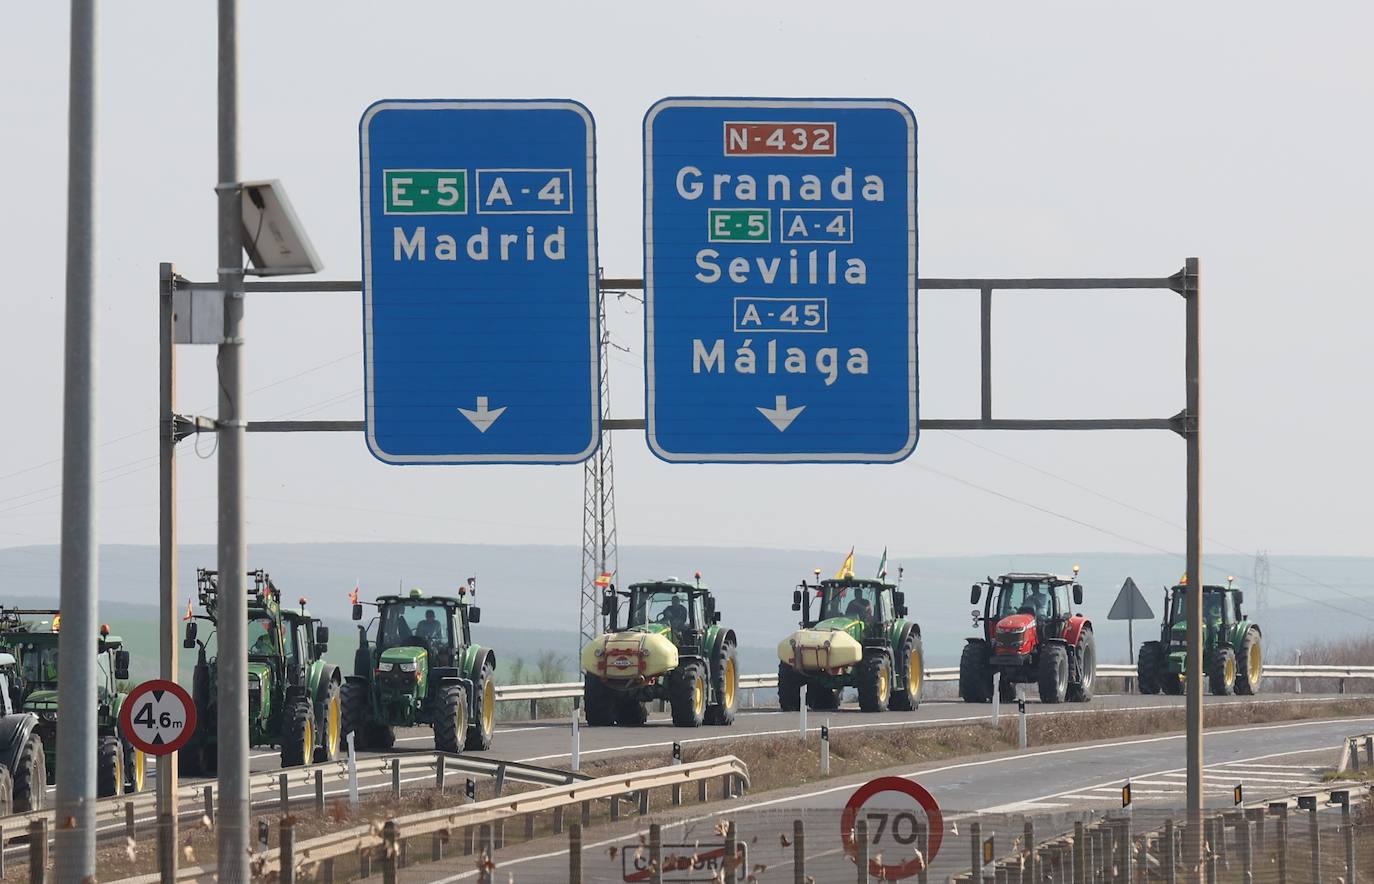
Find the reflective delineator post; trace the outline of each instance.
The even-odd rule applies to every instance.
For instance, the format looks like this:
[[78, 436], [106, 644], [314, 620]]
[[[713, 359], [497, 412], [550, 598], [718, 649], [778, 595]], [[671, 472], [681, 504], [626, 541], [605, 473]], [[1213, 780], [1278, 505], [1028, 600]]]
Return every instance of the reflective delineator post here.
[[823, 777], [828, 777], [830, 773], [829, 725], [827, 719], [827, 724], [822, 726], [820, 730], [820, 775]]
[[1018, 745], [1020, 750], [1023, 751], [1027, 749], [1027, 727], [1025, 693], [1025, 684], [1017, 684], [1017, 691], [1018, 723]]
[[573, 772], [580, 771], [580, 744], [579, 721], [579, 709], [580, 705], [579, 698], [574, 697], [571, 721], [571, 738], [570, 767]]
[[807, 686], [803, 684], [800, 689], [799, 694], [799, 734], [804, 740], [807, 730]]
[[356, 808], [359, 802], [358, 793], [357, 760], [355, 745], [355, 732], [349, 732], [347, 740], [348, 786], [350, 807]]
[[995, 727], [999, 724], [1000, 714], [1000, 685], [998, 682], [998, 678], [994, 677], [991, 701], [991, 724]]

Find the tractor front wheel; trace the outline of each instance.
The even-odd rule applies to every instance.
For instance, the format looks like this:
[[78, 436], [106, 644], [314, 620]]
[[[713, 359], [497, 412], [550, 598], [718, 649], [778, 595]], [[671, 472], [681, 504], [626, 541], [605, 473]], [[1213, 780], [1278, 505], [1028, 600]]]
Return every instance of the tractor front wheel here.
[[623, 727], [637, 727], [642, 726], [648, 721], [648, 711], [645, 703], [640, 701], [634, 695], [623, 695], [615, 698], [614, 712], [616, 723]]
[[1165, 658], [1162, 646], [1159, 642], [1152, 641], [1143, 643], [1140, 648], [1137, 659], [1137, 680], [1139, 692], [1145, 695], [1159, 694], [1163, 687]]
[[669, 692], [673, 723], [680, 727], [698, 727], [703, 723], [706, 705], [706, 678], [700, 664], [690, 663], [679, 667], [669, 675]]
[[482, 666], [473, 686], [474, 694], [474, 716], [467, 730], [465, 748], [469, 750], [482, 751], [489, 750], [493, 741], [496, 710], [495, 684], [492, 664], [488, 661]]
[[1236, 680], [1236, 655], [1231, 647], [1221, 647], [1214, 655], [1212, 663], [1208, 673], [1210, 690], [1215, 696], [1229, 696], [1235, 694]]
[[1067, 696], [1069, 667], [1067, 649], [1063, 644], [1046, 644], [1041, 650], [1038, 677], [1039, 696], [1042, 703], [1055, 704], [1064, 702]]
[[119, 739], [114, 736], [100, 737], [97, 748], [97, 793], [99, 797], [115, 796], [122, 793], [125, 780], [124, 767], [124, 758]]
[[711, 681], [711, 688], [717, 702], [708, 705], [706, 712], [706, 723], [711, 725], [728, 726], [734, 723], [738, 706], [738, 684], [739, 678], [736, 646], [734, 641], [728, 638], [722, 642], [713, 662]]
[[312, 705], [307, 697], [299, 697], [292, 701], [285, 714], [280, 755], [282, 767], [288, 767], [304, 765], [313, 757], [314, 748], [316, 744], [315, 717]]
[[778, 673], [778, 696], [780, 709], [785, 712], [792, 712], [799, 711], [801, 706], [801, 689], [805, 682], [802, 676], [786, 663], [780, 663]]
[[461, 685], [452, 684], [442, 686], [434, 719], [435, 751], [457, 754], [461, 752], [468, 727], [468, 710], [466, 694]]
[[893, 693], [891, 704], [892, 709], [900, 711], [912, 711], [917, 709], [921, 703], [924, 678], [924, 660], [922, 643], [919, 635], [912, 629], [900, 649], [898, 659], [901, 665], [905, 685], [904, 689]]
[[602, 727], [611, 726], [615, 723], [614, 704], [615, 699], [610, 690], [595, 675], [588, 674], [584, 675], [584, 688], [583, 703], [587, 725], [591, 727]]
[[30, 734], [21, 752], [15, 768], [12, 772], [13, 786], [13, 810], [20, 813], [44, 809], [46, 802], [46, 760], [41, 739], [35, 734]]
[[961, 655], [959, 674], [959, 688], [962, 699], [968, 703], [978, 703], [989, 702], [992, 696], [993, 684], [991, 668], [988, 662], [984, 643], [977, 641], [969, 641], [965, 646]]
[[1067, 697], [1071, 702], [1088, 702], [1092, 700], [1095, 677], [1096, 658], [1093, 631], [1085, 626], [1081, 631], [1075, 650], [1077, 661], [1078, 679], [1069, 683]]
[[858, 682], [859, 705], [863, 712], [887, 712], [892, 692], [892, 669], [890, 661], [886, 653], [870, 653], [861, 661]]
[[340, 733], [341, 745], [346, 747], [348, 734], [353, 733], [355, 749], [369, 748], [366, 740], [370, 715], [369, 689], [366, 683], [355, 681], [345, 681], [340, 690], [341, 722]]
[[1261, 638], [1257, 629], [1251, 628], [1247, 632], [1242, 642], [1236, 682], [1236, 693], [1249, 696], [1258, 693], [1260, 681], [1262, 677], [1262, 653]]
[[817, 711], [826, 711], [838, 709], [841, 702], [843, 688], [829, 688], [814, 684], [808, 684], [806, 692], [806, 704], [809, 709]]

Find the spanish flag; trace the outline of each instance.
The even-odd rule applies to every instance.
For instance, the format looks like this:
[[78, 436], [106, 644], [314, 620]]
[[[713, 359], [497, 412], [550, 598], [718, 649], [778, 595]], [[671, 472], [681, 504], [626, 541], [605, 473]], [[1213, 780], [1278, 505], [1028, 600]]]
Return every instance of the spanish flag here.
[[356, 581], [355, 583], [355, 587], [348, 595], [350, 604], [353, 605], [359, 604], [360, 586]]
[[845, 579], [854, 577], [854, 548], [851, 546], [851, 550], [843, 562], [841, 567], [834, 577], [837, 579]]
[[595, 578], [594, 585], [599, 588], [604, 588], [609, 587], [614, 572], [606, 571], [601, 573]]
[[188, 621], [193, 620], [193, 615], [192, 602], [188, 597], [187, 608], [183, 620]]
[[1188, 576], [1186, 572], [1179, 578], [1179, 585], [1184, 585], [1185, 587], [1188, 583]]

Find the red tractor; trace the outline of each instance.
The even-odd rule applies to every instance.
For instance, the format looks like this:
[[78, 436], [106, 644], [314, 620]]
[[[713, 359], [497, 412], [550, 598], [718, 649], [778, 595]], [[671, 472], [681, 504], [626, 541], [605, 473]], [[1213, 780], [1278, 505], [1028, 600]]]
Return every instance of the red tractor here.
[[[1080, 613], [1073, 613], [1070, 603], [1070, 588], [1073, 604], [1082, 606], [1082, 587], [1076, 582], [1078, 566], [1071, 577], [1040, 573], [1013, 573], [972, 585], [970, 603], [974, 605], [973, 624], [982, 634], [968, 639], [960, 660], [960, 694], [966, 703], [989, 702], [996, 688], [1003, 702], [1014, 701], [1017, 683], [1036, 683], [1043, 703], [1086, 702], [1092, 698], [1096, 659], [1092, 624]], [[981, 615], [977, 607], [985, 586], [987, 590]]]

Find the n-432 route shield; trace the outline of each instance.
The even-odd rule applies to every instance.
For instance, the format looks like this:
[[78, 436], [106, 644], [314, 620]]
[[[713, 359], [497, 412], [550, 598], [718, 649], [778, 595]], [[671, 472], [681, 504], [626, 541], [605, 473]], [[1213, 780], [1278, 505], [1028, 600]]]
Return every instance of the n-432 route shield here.
[[896, 100], [671, 99], [657, 102], [645, 117], [646, 433], [651, 450], [664, 460], [684, 462], [897, 462], [913, 452], [918, 436], [917, 316], [916, 121], [910, 109]]

